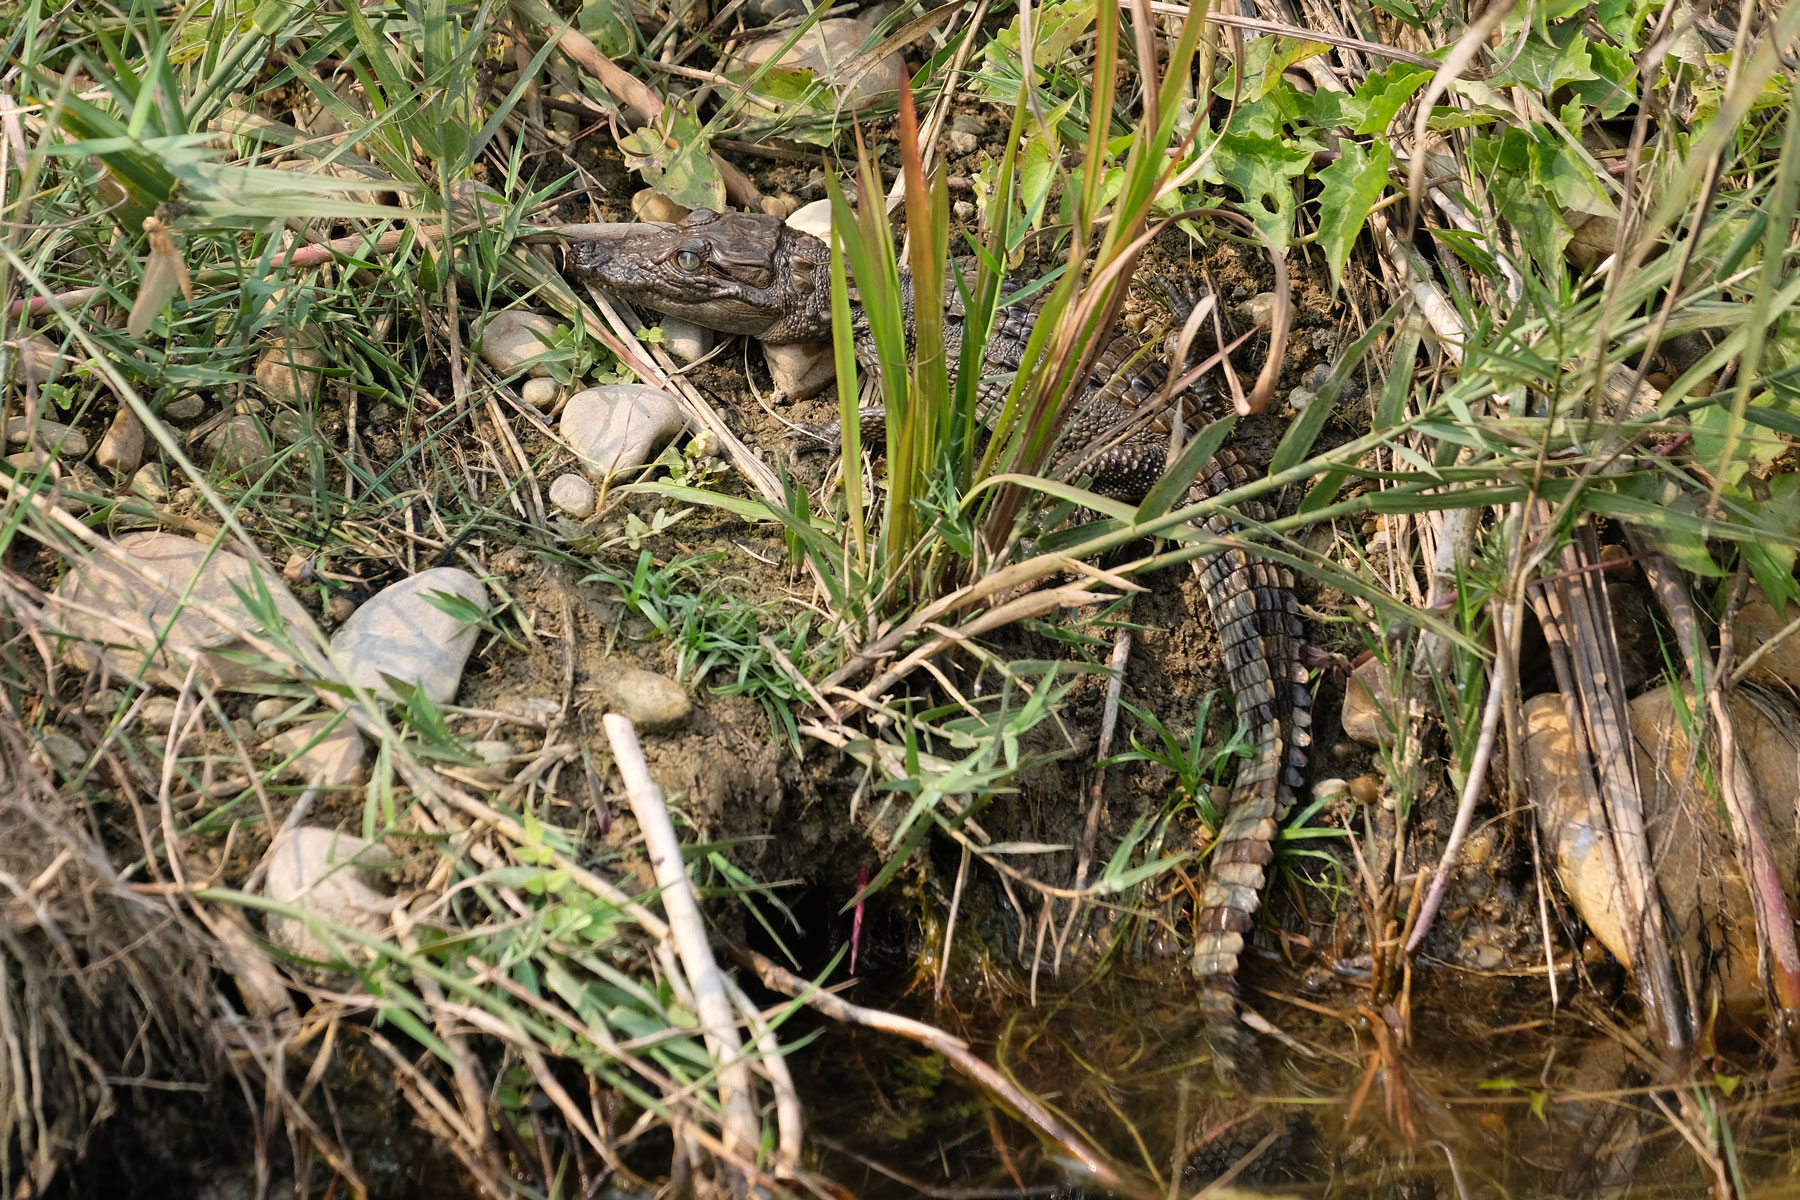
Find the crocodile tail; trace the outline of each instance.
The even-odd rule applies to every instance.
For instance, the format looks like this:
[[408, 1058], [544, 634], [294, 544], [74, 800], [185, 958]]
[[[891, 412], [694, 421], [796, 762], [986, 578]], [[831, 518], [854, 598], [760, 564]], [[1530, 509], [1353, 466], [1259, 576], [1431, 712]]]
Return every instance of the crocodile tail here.
[[[1201, 560], [1199, 571], [1234, 696], [1239, 725], [1250, 740], [1252, 755], [1241, 767], [1213, 849], [1210, 868], [1196, 917], [1192, 968], [1200, 984], [1200, 1004], [1221, 1078], [1236, 1076], [1244, 1040], [1239, 1029], [1236, 977], [1240, 958], [1258, 910], [1279, 823], [1291, 807], [1296, 788], [1303, 786], [1310, 737], [1311, 699], [1298, 653], [1303, 633], [1290, 569], [1258, 557], [1242, 546], [1228, 546]], [[1250, 478], [1236, 456], [1222, 451], [1200, 480], [1210, 495], [1220, 495]], [[1238, 530], [1229, 517], [1221, 515], [1204, 523], [1208, 533], [1226, 539]], [[1263, 522], [1276, 514], [1253, 501], [1242, 506], [1246, 517]]]

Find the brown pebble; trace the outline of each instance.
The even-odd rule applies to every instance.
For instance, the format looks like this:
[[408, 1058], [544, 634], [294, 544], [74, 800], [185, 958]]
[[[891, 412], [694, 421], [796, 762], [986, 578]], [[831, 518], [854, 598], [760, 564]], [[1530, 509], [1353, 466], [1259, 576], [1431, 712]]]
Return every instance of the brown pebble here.
[[1357, 748], [1355, 744], [1349, 741], [1340, 741], [1333, 744], [1330, 750], [1331, 756], [1340, 761], [1346, 760], [1354, 754]]
[[1380, 781], [1375, 776], [1362, 776], [1349, 782], [1349, 791], [1352, 798], [1360, 805], [1373, 805], [1379, 801], [1382, 789]]
[[1460, 922], [1467, 919], [1471, 914], [1471, 907], [1467, 905], [1461, 905], [1450, 910], [1446, 915], [1446, 920], [1452, 923]]

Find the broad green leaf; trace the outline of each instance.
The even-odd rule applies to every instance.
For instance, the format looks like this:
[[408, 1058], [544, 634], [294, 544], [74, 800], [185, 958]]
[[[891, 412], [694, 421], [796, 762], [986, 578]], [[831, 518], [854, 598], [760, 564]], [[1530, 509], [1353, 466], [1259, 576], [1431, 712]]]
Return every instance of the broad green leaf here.
[[1569, 146], [1558, 139], [1548, 129], [1537, 129], [1539, 136], [1532, 148], [1532, 156], [1535, 162], [1537, 179], [1561, 207], [1598, 216], [1617, 216], [1617, 209], [1608, 193], [1598, 182], [1591, 167]]
[[1590, 63], [1596, 78], [1572, 82], [1569, 89], [1581, 102], [1597, 110], [1602, 119], [1612, 119], [1633, 106], [1637, 96], [1636, 65], [1632, 56], [1623, 50], [1603, 42], [1596, 42], [1589, 45]]
[[608, 56], [616, 58], [631, 53], [636, 49], [635, 26], [628, 8], [618, 0], [583, 0], [578, 18], [579, 29], [593, 40], [597, 47]]
[[1356, 90], [1346, 112], [1347, 117], [1354, 116], [1355, 122], [1352, 133], [1384, 135], [1400, 110], [1431, 79], [1430, 70], [1410, 64], [1396, 64], [1387, 70], [1370, 74]]
[[1538, 179], [1534, 140], [1528, 132], [1511, 127], [1495, 138], [1482, 138], [1472, 141], [1468, 155], [1472, 166], [1488, 183], [1490, 194], [1501, 216], [1512, 225], [1534, 261], [1547, 276], [1558, 277], [1562, 271], [1563, 251], [1572, 235], [1556, 204], [1552, 203]]
[[1206, 173], [1209, 181], [1229, 184], [1241, 195], [1246, 213], [1279, 249], [1289, 244], [1296, 202], [1292, 181], [1305, 173], [1311, 162], [1314, 147], [1309, 140], [1251, 136], [1227, 133], [1220, 140]]
[[1391, 152], [1386, 142], [1378, 139], [1374, 142], [1372, 152], [1365, 152], [1357, 142], [1347, 138], [1340, 143], [1340, 157], [1317, 175], [1321, 186], [1318, 242], [1326, 254], [1333, 293], [1337, 293], [1345, 263], [1371, 209], [1387, 189]]
[[628, 166], [640, 173], [648, 184], [684, 207], [720, 210], [726, 206], [723, 180], [710, 155], [710, 144], [703, 134], [701, 123], [676, 102], [672, 100], [654, 122], [626, 135], [617, 142]]
[[[1059, 63], [1092, 26], [1095, 6], [1082, 0], [1064, 0], [1035, 9], [1032, 25], [1033, 44], [1032, 57], [1034, 65], [1040, 70]], [[1016, 17], [1009, 26], [997, 34], [984, 50], [986, 61], [1001, 67], [1016, 67], [1020, 60], [1020, 18]]]
[[1264, 68], [1258, 98], [1267, 96], [1284, 82], [1282, 77], [1287, 68], [1295, 64], [1328, 52], [1330, 47], [1320, 42], [1279, 37], [1271, 40], [1276, 41], [1276, 47], [1270, 54]]
[[1547, 97], [1563, 85], [1599, 77], [1592, 67], [1588, 40], [1580, 34], [1575, 21], [1548, 29], [1550, 41], [1531, 36], [1509, 66], [1489, 78], [1488, 83], [1495, 87], [1522, 85]]

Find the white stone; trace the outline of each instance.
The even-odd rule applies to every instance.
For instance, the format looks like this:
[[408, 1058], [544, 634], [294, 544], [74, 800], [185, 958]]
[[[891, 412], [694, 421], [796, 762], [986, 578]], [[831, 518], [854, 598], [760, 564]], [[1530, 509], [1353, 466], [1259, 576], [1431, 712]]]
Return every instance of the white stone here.
[[355, 611], [332, 638], [332, 648], [350, 683], [367, 688], [388, 699], [396, 697], [385, 676], [419, 688], [435, 704], [449, 703], [455, 696], [466, 660], [478, 635], [476, 627], [432, 605], [430, 597], [439, 591], [460, 597], [487, 613], [489, 607], [486, 590], [476, 578], [462, 569], [445, 567], [427, 570], [385, 589]]
[[789, 227], [802, 231], [828, 243], [833, 225], [831, 201], [827, 198], [814, 201], [802, 206], [785, 219]]
[[684, 362], [693, 362], [708, 352], [713, 345], [713, 331], [675, 317], [663, 316], [658, 319], [658, 325], [662, 331], [662, 345], [677, 359]]
[[[264, 680], [284, 664], [257, 665], [232, 660], [253, 650], [244, 636], [267, 637], [264, 630], [239, 599], [236, 588], [256, 596], [252, 564], [228, 549], [216, 549], [189, 537], [148, 530], [119, 537], [117, 547], [161, 575], [169, 587], [145, 579], [98, 555], [73, 567], [56, 590], [70, 602], [60, 614], [71, 640], [63, 652], [80, 669], [90, 669], [100, 654], [122, 675], [133, 676], [148, 662], [145, 678], [173, 689], [182, 687], [189, 663], [197, 661], [203, 674], [218, 688], [239, 689]], [[292, 640], [303, 645], [307, 614], [273, 571], [259, 573]], [[190, 606], [198, 602], [209, 605], [231, 624], [225, 626]], [[189, 603], [170, 624], [185, 591]]]
[[282, 697], [269, 697], [255, 703], [251, 711], [251, 720], [254, 726], [264, 725], [277, 719], [292, 706], [292, 701]]
[[946, 141], [952, 152], [965, 155], [973, 153], [980, 148], [981, 141], [977, 135], [957, 130], [953, 130], [946, 134]]
[[[333, 718], [328, 715], [301, 721], [272, 738], [270, 746], [277, 763], [293, 758], [291, 769], [307, 780], [309, 786], [329, 788], [346, 788], [360, 785], [365, 779], [364, 765], [366, 745], [360, 733], [346, 719], [327, 731]], [[277, 700], [284, 710], [288, 702]]]
[[[385, 848], [333, 830], [314, 826], [300, 826], [279, 834], [272, 845], [263, 893], [269, 898], [296, 907], [313, 917], [377, 937], [384, 933], [399, 902], [381, 890], [382, 867], [395, 861]], [[353, 960], [366, 961], [367, 953], [303, 919], [271, 914], [267, 926], [272, 942], [298, 957], [323, 962], [340, 961], [337, 945]]]
[[582, 476], [574, 473], [565, 473], [552, 482], [549, 492], [549, 497], [554, 507], [571, 517], [580, 520], [592, 515], [596, 506], [597, 493], [592, 483]]
[[529, 378], [521, 388], [521, 396], [526, 403], [540, 410], [547, 410], [554, 406], [561, 393], [561, 388], [555, 379], [546, 376]]
[[642, 465], [687, 425], [687, 416], [675, 399], [659, 389], [639, 384], [620, 384], [588, 389], [571, 398], [563, 411], [558, 428], [572, 450], [601, 477]]
[[775, 389], [783, 395], [796, 400], [808, 399], [818, 394], [836, 380], [836, 366], [833, 346], [828, 343], [797, 343], [765, 346], [764, 353]]
[[[511, 375], [518, 371], [525, 360], [546, 353], [557, 324], [544, 315], [518, 310], [503, 310], [490, 316], [480, 330], [480, 352], [483, 359], [502, 375]], [[529, 374], [535, 377], [549, 376], [549, 368], [540, 363], [529, 367]]]
[[[831, 84], [845, 107], [855, 109], [896, 96], [905, 77], [905, 60], [895, 52], [872, 64], [856, 63], [854, 77], [845, 71], [872, 39], [873, 27], [858, 18], [828, 18], [801, 36], [777, 62], [780, 67], [811, 70], [815, 78]], [[783, 33], [766, 37], [750, 44], [732, 65], [736, 72], [745, 73], [771, 59], [790, 35]]]
[[165, 468], [159, 462], [152, 462], [140, 467], [133, 475], [128, 488], [131, 492], [153, 503], [162, 503], [168, 499], [168, 486]]

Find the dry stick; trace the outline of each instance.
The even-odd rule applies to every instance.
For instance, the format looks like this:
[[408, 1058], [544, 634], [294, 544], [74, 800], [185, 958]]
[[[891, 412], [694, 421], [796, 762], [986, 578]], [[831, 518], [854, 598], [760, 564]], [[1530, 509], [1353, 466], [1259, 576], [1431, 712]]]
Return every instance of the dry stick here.
[[753, 1099], [753, 1083], [738, 1035], [732, 1004], [711, 953], [706, 927], [688, 880], [679, 842], [659, 789], [650, 777], [632, 722], [618, 713], [608, 713], [602, 720], [630, 803], [642, 831], [672, 935], [692, 991], [705, 1039], [717, 1065], [726, 1147], [736, 1153], [754, 1156], [760, 1141], [760, 1126]]
[[946, 923], [942, 950], [939, 955], [933, 994], [934, 1003], [941, 1003], [943, 988], [954, 943], [954, 938], [972, 854], [971, 848], [965, 843], [962, 848], [948, 916]]
[[[1533, 585], [1530, 598], [1551, 651], [1552, 665], [1563, 702], [1576, 764], [1575, 774], [1587, 805], [1589, 826], [1605, 834], [1597, 838], [1597, 846], [1615, 878], [1626, 879], [1626, 872], [1620, 861], [1622, 853], [1613, 835], [1611, 817], [1596, 785], [1596, 764], [1589, 740], [1590, 729], [1583, 717], [1584, 708], [1581, 682], [1570, 642], [1581, 635], [1572, 627], [1570, 616], [1556, 588]], [[1671, 1031], [1676, 1024], [1668, 1007], [1673, 1003], [1672, 986], [1645, 966], [1647, 960], [1644, 948], [1646, 916], [1636, 907], [1620, 921], [1640, 998], [1653, 1027]], [[1636, 891], [1627, 884], [1625, 901], [1636, 906]], [[1539, 515], [1548, 513], [1548, 504], [1538, 502]]]
[[1690, 598], [1674, 565], [1641, 535], [1627, 527], [1635, 551], [1642, 555], [1642, 567], [1676, 632], [1691, 674], [1704, 692], [1719, 738], [1721, 766], [1719, 777], [1721, 796], [1728, 811], [1738, 858], [1749, 875], [1759, 935], [1759, 956], [1763, 956], [1776, 1000], [1785, 1020], [1791, 1022], [1800, 1008], [1800, 946], [1796, 945], [1793, 914], [1771, 846], [1756, 787], [1737, 739], [1724, 694], [1729, 683], [1719, 681], [1710, 654], [1699, 640], [1699, 627]]
[[742, 992], [734, 989], [734, 1003], [751, 1033], [761, 1056], [761, 1064], [775, 1094], [778, 1140], [776, 1148], [776, 1173], [782, 1177], [791, 1177], [798, 1171], [803, 1150], [803, 1112], [796, 1088], [777, 1039], [759, 1010]]
[[57, 306], [75, 308], [105, 294], [106, 289], [102, 287], [85, 287], [51, 295], [39, 295], [13, 301], [6, 308], [8, 318], [26, 315], [38, 315]]
[[857, 1024], [913, 1040], [942, 1055], [966, 1075], [1015, 1110], [1024, 1119], [1067, 1151], [1098, 1183], [1119, 1191], [1129, 1186], [1125, 1178], [1103, 1157], [1051, 1112], [972, 1052], [964, 1041], [936, 1027], [879, 1010], [852, 1004], [793, 974], [762, 955], [753, 953], [749, 958], [765, 986], [801, 1000], [836, 1020]]
[[[1573, 642], [1575, 657], [1582, 665], [1578, 677], [1588, 722], [1604, 753], [1595, 757], [1624, 879], [1646, 925], [1640, 969], [1659, 993], [1666, 1021], [1665, 1045], [1673, 1049], [1685, 1048], [1689, 1040], [1681, 1016], [1683, 1006], [1676, 988], [1672, 947], [1644, 818], [1642, 796], [1622, 685], [1623, 675], [1602, 571], [1584, 569], [1555, 580], [1548, 590], [1568, 597], [1580, 635]], [[1564, 572], [1599, 564], [1599, 548], [1592, 521], [1583, 521], [1563, 555]]]

